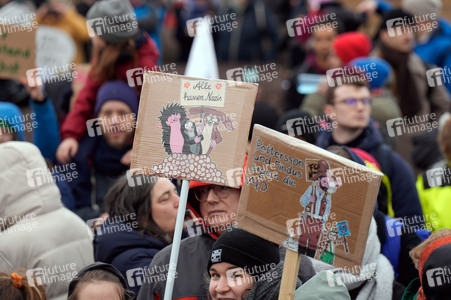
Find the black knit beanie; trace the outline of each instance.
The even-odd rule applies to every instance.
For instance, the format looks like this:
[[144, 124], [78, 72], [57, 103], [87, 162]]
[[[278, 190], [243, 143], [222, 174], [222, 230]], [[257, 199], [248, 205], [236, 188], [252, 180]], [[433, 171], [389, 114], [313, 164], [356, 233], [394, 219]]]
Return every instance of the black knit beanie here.
[[451, 244], [446, 244], [435, 249], [429, 256], [424, 263], [421, 276], [422, 276], [422, 283], [424, 294], [428, 300], [441, 300], [450, 299], [451, 291], [451, 259], [450, 255], [451, 251]]
[[210, 255], [207, 271], [209, 271], [211, 266], [214, 264], [224, 262], [229, 263], [242, 268], [252, 276], [258, 276], [269, 271], [277, 265], [280, 261], [279, 246], [241, 229], [234, 227], [232, 227], [222, 234], [213, 245]]

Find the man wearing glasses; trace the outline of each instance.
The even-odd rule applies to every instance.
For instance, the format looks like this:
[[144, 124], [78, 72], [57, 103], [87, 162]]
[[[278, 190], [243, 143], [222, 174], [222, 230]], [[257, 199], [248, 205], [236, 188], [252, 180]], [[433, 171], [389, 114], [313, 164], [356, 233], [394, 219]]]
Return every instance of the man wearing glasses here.
[[[334, 118], [335, 125], [332, 131], [324, 131], [319, 134], [316, 145], [325, 149], [332, 145], [342, 145], [361, 149], [374, 156], [382, 167], [382, 172], [387, 175], [390, 182], [392, 196], [391, 200], [395, 218], [401, 218], [411, 226], [423, 224], [424, 218], [416, 189], [414, 175], [408, 164], [395, 152], [385, 145], [381, 134], [370, 117], [372, 102], [367, 82], [356, 80], [350, 77], [345, 77], [342, 85], [337, 85], [329, 88], [326, 94], [326, 104], [324, 108], [325, 114]], [[390, 204], [384, 203], [378, 203], [381, 211], [388, 215], [387, 208]]]
[[[188, 232], [196, 234], [181, 241], [176, 277], [173, 290], [172, 299], [188, 300], [207, 299], [209, 283], [206, 279], [208, 277], [206, 272], [209, 259], [209, 253], [216, 239], [235, 223], [241, 189], [232, 188], [204, 183], [191, 181], [188, 199], [188, 206], [198, 219], [187, 221]], [[171, 251], [171, 244], [158, 253], [154, 258], [149, 268], [158, 272], [149, 276], [150, 279], [157, 277], [161, 280], [149, 280], [145, 279], [138, 296], [137, 300], [163, 299], [166, 282], [166, 277]], [[302, 257], [299, 276], [303, 283], [316, 274], [308, 257]]]

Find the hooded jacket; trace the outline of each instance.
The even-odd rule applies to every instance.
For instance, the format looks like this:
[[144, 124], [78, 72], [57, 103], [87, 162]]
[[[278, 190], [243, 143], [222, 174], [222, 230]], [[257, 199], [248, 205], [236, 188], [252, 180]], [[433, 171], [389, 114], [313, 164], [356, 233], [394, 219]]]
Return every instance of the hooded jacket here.
[[[46, 285], [47, 299], [56, 299], [67, 295], [67, 289], [72, 278], [80, 270], [93, 262], [92, 235], [87, 225], [76, 215], [63, 207], [59, 190], [55, 183], [50, 180], [51, 176], [47, 168], [46, 164], [37, 147], [30, 143], [24, 142], [8, 142], [0, 145], [0, 217], [0, 270], [10, 273], [18, 269], [25, 268], [30, 279], [34, 274], [39, 285], [39, 280]], [[56, 274], [58, 279], [53, 279]]]
[[[209, 284], [208, 279], [207, 266], [210, 258], [209, 254], [217, 237], [214, 233], [210, 233], [204, 226], [198, 227], [192, 223], [187, 226], [192, 226], [197, 235], [185, 239], [181, 241], [172, 298], [178, 300], [203, 300], [207, 298]], [[158, 253], [153, 259], [149, 267], [150, 270], [161, 271], [159, 272], [161, 280], [153, 280], [148, 279], [142, 286], [137, 299], [140, 300], [157, 300], [164, 299], [164, 294], [166, 282], [166, 276], [171, 254], [172, 246], [171, 244]], [[199, 207], [199, 203], [194, 197], [192, 190], [195, 187], [207, 184], [195, 182], [191, 182], [187, 206], [198, 218], [202, 218]], [[300, 280], [304, 282], [311, 278], [314, 274], [311, 262], [305, 255], [301, 260], [299, 276]], [[281, 251], [281, 260], [284, 256], [284, 251]]]
[[[390, 166], [390, 173], [385, 170], [381, 170], [389, 177], [392, 193], [392, 202], [394, 213], [396, 218], [403, 218], [407, 217], [411, 225], [422, 225], [421, 221], [424, 217], [415, 184], [415, 180], [412, 171], [407, 163], [394, 151], [390, 151], [387, 164]], [[353, 141], [352, 141], [345, 146], [358, 148], [367, 152], [377, 159], [380, 159], [379, 151], [383, 144], [383, 140], [382, 136], [375, 126], [372, 120], [364, 130], [362, 134]], [[332, 135], [332, 132], [322, 131], [317, 140], [316, 145], [325, 149], [332, 145], [337, 145]], [[382, 165], [382, 162], [378, 162]]]
[[145, 267], [149, 266], [154, 256], [168, 244], [148, 235], [141, 234], [129, 224], [119, 222], [105, 222], [97, 232], [94, 241], [94, 251], [95, 261], [98, 261], [111, 264], [119, 270], [124, 278], [128, 278], [130, 289], [137, 295], [141, 286], [140, 282], [132, 276], [127, 276], [128, 271], [134, 273], [130, 270], [137, 269], [134, 272], [140, 272], [140, 267], [143, 271]]

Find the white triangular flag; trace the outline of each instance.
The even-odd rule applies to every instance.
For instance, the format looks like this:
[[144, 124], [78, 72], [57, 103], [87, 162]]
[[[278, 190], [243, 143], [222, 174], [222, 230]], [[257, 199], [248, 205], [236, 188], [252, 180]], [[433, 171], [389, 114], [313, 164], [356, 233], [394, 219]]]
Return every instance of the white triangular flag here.
[[210, 17], [206, 17], [196, 22], [196, 33], [191, 48], [187, 64], [185, 71], [185, 75], [189, 76], [215, 79], [219, 79], [219, 75], [216, 55], [212, 36], [210, 30], [210, 23], [208, 19]]

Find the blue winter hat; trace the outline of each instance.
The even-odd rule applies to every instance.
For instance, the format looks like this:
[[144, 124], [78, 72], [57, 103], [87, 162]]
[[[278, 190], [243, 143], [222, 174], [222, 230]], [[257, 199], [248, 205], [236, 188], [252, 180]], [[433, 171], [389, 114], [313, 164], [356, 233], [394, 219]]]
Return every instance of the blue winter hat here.
[[106, 102], [112, 100], [116, 100], [121, 101], [128, 105], [135, 114], [139, 113], [138, 112], [138, 108], [139, 102], [138, 95], [135, 89], [131, 88], [128, 84], [122, 81], [110, 81], [103, 84], [98, 91], [97, 98], [94, 111], [96, 116], [98, 116], [101, 106]]
[[15, 130], [18, 136], [21, 141], [25, 141], [24, 132], [20, 129], [24, 128], [23, 123], [24, 118], [18, 106], [12, 103], [8, 102], [0, 102], [0, 119], [4, 127], [15, 128], [19, 128], [19, 130]]
[[[368, 80], [370, 89], [380, 88], [384, 86], [388, 78], [392, 72], [392, 69], [388, 62], [383, 59], [374, 57], [367, 57], [363, 58], [359, 58], [352, 60], [348, 65], [353, 66], [360, 68], [358, 69], [366, 72], [371, 79], [372, 80]], [[375, 71], [374, 76], [372, 75]]]

